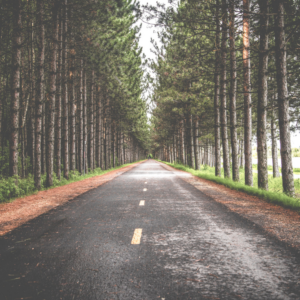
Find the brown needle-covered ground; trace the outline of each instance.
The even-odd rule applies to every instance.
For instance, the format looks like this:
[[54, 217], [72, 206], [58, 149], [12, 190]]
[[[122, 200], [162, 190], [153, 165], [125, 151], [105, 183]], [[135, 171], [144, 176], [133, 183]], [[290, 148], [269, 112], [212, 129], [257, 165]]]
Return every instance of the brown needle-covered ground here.
[[109, 172], [105, 174], [93, 177], [76, 182], [71, 183], [67, 185], [39, 192], [36, 194], [17, 199], [10, 203], [0, 204], [0, 236], [3, 235], [19, 226], [36, 217], [82, 194], [91, 189], [93, 189], [111, 180], [125, 172], [128, 171], [141, 162], [115, 170]]
[[300, 250], [300, 214], [296, 212], [267, 202], [257, 197], [246, 194], [242, 192], [232, 190], [222, 185], [194, 176], [187, 172], [179, 170], [163, 164], [164, 167], [169, 170], [174, 171], [184, 180], [192, 185], [202, 192], [216, 201], [222, 203], [232, 211], [233, 211], [248, 219], [262, 228], [270, 234], [277, 237], [278, 239], [287, 243], [291, 246]]

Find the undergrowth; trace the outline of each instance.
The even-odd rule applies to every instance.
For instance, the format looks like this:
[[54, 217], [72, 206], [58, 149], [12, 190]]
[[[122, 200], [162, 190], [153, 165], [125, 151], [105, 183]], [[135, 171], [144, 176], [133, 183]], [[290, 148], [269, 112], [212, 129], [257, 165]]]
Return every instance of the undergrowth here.
[[[162, 162], [168, 165], [180, 170], [186, 171], [198, 177], [212, 181], [230, 188], [234, 190], [241, 191], [251, 195], [259, 197], [269, 202], [300, 212], [300, 199], [290, 197], [283, 193], [282, 188], [282, 178], [273, 178], [272, 175], [269, 175], [269, 192], [258, 188], [258, 182], [256, 173], [253, 174], [254, 186], [250, 187], [244, 184], [245, 181], [243, 169], [240, 169], [240, 182], [235, 182], [231, 179], [220, 177], [215, 176], [214, 173], [215, 172], [213, 167], [205, 166], [201, 166], [201, 170], [195, 170], [186, 166], [179, 164], [174, 164], [166, 162]], [[300, 179], [295, 179], [295, 186], [296, 194], [300, 194]]]
[[[13, 177], [5, 178], [0, 179], [0, 203], [10, 202], [17, 198], [25, 196], [36, 193], [37, 191], [34, 184], [34, 179], [33, 175], [29, 174], [27, 178], [22, 179], [17, 177]], [[65, 185], [70, 183], [80, 181], [92, 177], [105, 174], [106, 173], [132, 164], [134, 163], [130, 163], [106, 170], [102, 170], [101, 168], [97, 168], [91, 172], [90, 169], [88, 174], [82, 175], [77, 171], [70, 171], [68, 180], [64, 178], [58, 179], [55, 173], [53, 173], [53, 184], [50, 188], [46, 188], [46, 174], [43, 174], [41, 178], [41, 183], [42, 187], [41, 190], [51, 189], [56, 187]]]

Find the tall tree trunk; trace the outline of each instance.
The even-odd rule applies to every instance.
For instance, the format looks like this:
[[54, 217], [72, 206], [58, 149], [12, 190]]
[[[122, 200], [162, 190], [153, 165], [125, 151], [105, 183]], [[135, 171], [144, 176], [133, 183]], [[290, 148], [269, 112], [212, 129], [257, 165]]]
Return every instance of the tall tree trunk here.
[[93, 112], [94, 106], [94, 89], [95, 73], [93, 69], [92, 71], [91, 86], [90, 99], [90, 103], [89, 116], [90, 114], [89, 122], [90, 126], [89, 127], [90, 134], [89, 145], [89, 155], [90, 167], [93, 172], [94, 166], [94, 110]]
[[74, 34], [72, 31], [71, 38], [70, 60], [69, 81], [70, 79], [70, 99], [71, 103], [70, 104], [70, 153], [70, 170], [76, 170], [76, 86], [75, 82], [76, 74], [76, 59], [75, 54], [76, 56], [75, 47]]
[[293, 172], [291, 149], [290, 132], [289, 107], [289, 103], [287, 85], [286, 56], [286, 47], [284, 25], [284, 1], [282, 0], [274, 1], [275, 5], [275, 50], [276, 72], [277, 81], [278, 101], [279, 122], [281, 153], [281, 161], [283, 189], [284, 193], [290, 196], [294, 196], [295, 194]]
[[84, 70], [84, 79], [83, 83], [84, 85], [83, 109], [83, 127], [84, 139], [83, 143], [84, 147], [83, 148], [84, 174], [86, 174], [88, 173], [87, 162], [87, 78], [86, 65], [85, 63]]
[[104, 120], [105, 118], [104, 105], [105, 107], [104, 102], [105, 99], [103, 94], [101, 94], [101, 96], [99, 99], [99, 111], [100, 121], [99, 126], [100, 126], [99, 130], [100, 142], [100, 166], [103, 171], [105, 168], [106, 155], [105, 140], [106, 136], [105, 135], [106, 125]]
[[215, 72], [214, 79], [215, 83], [214, 98], [214, 111], [215, 141], [215, 159], [216, 163], [215, 170], [215, 176], [221, 176], [221, 164], [220, 135], [220, 32], [219, 9], [219, 0], [216, 0], [216, 13], [215, 11], [216, 19], [216, 38], [215, 45], [216, 49], [215, 54]]
[[180, 122], [180, 139], [181, 149], [180, 156], [181, 154], [180, 160], [181, 164], [185, 164], [184, 157], [184, 122], [182, 119]]
[[49, 187], [53, 185], [53, 177], [54, 155], [54, 132], [55, 110], [56, 84], [57, 59], [57, 52], [58, 30], [58, 0], [54, 0], [52, 4], [53, 5], [52, 12], [52, 22], [53, 26], [52, 33], [52, 45], [50, 77], [50, 90], [49, 101], [47, 109], [49, 115], [48, 118], [47, 131], [48, 129], [47, 136], [47, 180], [46, 185]]
[[64, 0], [64, 14], [63, 19], [64, 17], [63, 26], [63, 44], [62, 71], [63, 81], [62, 79], [63, 85], [63, 96], [62, 100], [63, 104], [63, 135], [64, 139], [63, 146], [64, 171], [64, 176], [67, 180], [69, 177], [69, 138], [68, 140], [69, 134], [68, 105], [68, 49], [67, 45], [68, 41], [67, 35], [68, 29], [68, 17], [67, 4], [68, 6], [67, 0]]
[[78, 101], [78, 114], [79, 130], [78, 128], [79, 139], [78, 144], [79, 166], [78, 170], [80, 174], [83, 174], [84, 170], [83, 161], [83, 148], [84, 138], [84, 134], [83, 121], [84, 123], [83, 116], [83, 60], [81, 57], [80, 64], [80, 93]]
[[115, 122], [113, 122], [111, 127], [112, 129], [110, 130], [112, 130], [111, 134], [112, 138], [112, 143], [110, 144], [112, 144], [111, 148], [112, 146], [112, 160], [113, 162], [112, 167], [115, 168]]
[[93, 120], [94, 118], [93, 127], [93, 133], [94, 131], [93, 138], [93, 163], [94, 163], [93, 168], [94, 170], [97, 166], [97, 161], [96, 163], [97, 157], [97, 153], [96, 149], [97, 145], [97, 103], [98, 99], [97, 95], [97, 86], [95, 81], [97, 77], [96, 78], [96, 74], [94, 77], [94, 92], [93, 111]]
[[191, 144], [190, 149], [191, 155], [190, 153], [191, 159], [191, 167], [194, 168], [195, 168], [194, 159], [194, 140], [193, 136], [194, 138], [193, 130], [194, 132], [193, 127], [193, 117], [191, 114], [190, 119], [190, 142]]
[[34, 39], [33, 21], [31, 24], [32, 28], [31, 29], [31, 35], [30, 44], [31, 42], [30, 49], [30, 55], [29, 53], [30, 59], [31, 68], [30, 72], [31, 86], [30, 85], [31, 90], [30, 95], [31, 95], [30, 108], [30, 116], [31, 140], [31, 149], [32, 151], [31, 156], [31, 160], [32, 170], [31, 171], [34, 177], [35, 171], [35, 162], [36, 164], [35, 155], [35, 108], [36, 90], [36, 86], [35, 67], [34, 69], [35, 63], [35, 55], [33, 43]]
[[229, 94], [230, 100], [230, 114], [231, 136], [232, 158], [232, 175], [234, 181], [239, 181], [239, 174], [238, 151], [237, 133], [236, 110], [236, 88], [237, 84], [236, 71], [236, 63], [235, 40], [235, 21], [234, 4], [234, 0], [229, 0], [230, 20], [229, 30], [230, 42], [230, 64], [231, 68], [230, 73], [230, 90]]
[[199, 162], [198, 145], [198, 135], [199, 131], [198, 129], [199, 125], [198, 116], [195, 117], [194, 128], [194, 149], [195, 165], [195, 170], [199, 170]]
[[260, 46], [259, 57], [258, 80], [258, 92], [257, 115], [257, 152], [258, 162], [257, 166], [258, 170], [258, 187], [265, 190], [268, 190], [268, 176], [267, 153], [267, 138], [266, 134], [267, 112], [267, 108], [268, 86], [267, 81], [268, 59], [268, 42], [269, 6], [268, 0], [259, 0], [260, 12]]
[[186, 128], [187, 146], [187, 163], [190, 168], [192, 168], [192, 143], [191, 128], [192, 124], [191, 121], [191, 116], [192, 115], [188, 114], [186, 120], [186, 124], [187, 124]]
[[272, 158], [273, 174], [273, 178], [276, 178], [280, 176], [279, 172], [278, 163], [278, 152], [277, 143], [276, 132], [275, 113], [275, 109], [274, 105], [275, 99], [275, 91], [273, 95], [273, 96], [271, 116], [271, 133], [272, 151]]
[[97, 167], [103, 169], [101, 165], [101, 161], [100, 157], [101, 151], [101, 134], [100, 136], [101, 130], [101, 119], [100, 115], [101, 115], [100, 111], [101, 109], [100, 92], [100, 88], [97, 84], [96, 89], [96, 155]]
[[111, 167], [111, 123], [110, 108], [109, 104], [110, 105], [108, 96], [106, 94], [106, 107], [105, 111], [106, 121], [106, 130], [105, 134], [106, 142], [106, 154], [105, 152], [106, 158], [106, 169], [110, 169]]
[[11, 78], [12, 82], [11, 87], [11, 104], [10, 127], [10, 141], [9, 172], [10, 176], [18, 176], [18, 146], [19, 138], [18, 140], [19, 130], [19, 120], [20, 98], [20, 75], [21, 53], [21, 0], [13, 0], [13, 28], [12, 51], [12, 73]]
[[[42, 166], [41, 170], [42, 174], [45, 174], [46, 170], [46, 106], [45, 101], [42, 106], [42, 157]], [[45, 92], [43, 98], [45, 99]]]
[[249, 16], [250, 4], [249, 5], [250, 0], [243, 0], [243, 65], [244, 81], [243, 85], [244, 93], [244, 143], [245, 165], [245, 184], [251, 186], [253, 185], [252, 162], [252, 104], [251, 97], [250, 74], [250, 40], [249, 36], [250, 18]]
[[37, 0], [37, 14], [38, 36], [38, 43], [37, 66], [37, 79], [36, 90], [37, 88], [36, 97], [36, 104], [35, 121], [36, 119], [35, 128], [36, 137], [35, 152], [36, 161], [35, 166], [35, 187], [39, 190], [41, 187], [41, 169], [42, 159], [41, 155], [42, 139], [42, 116], [44, 97], [43, 89], [44, 81], [44, 50], [45, 52], [44, 43], [44, 38], [45, 34], [44, 29], [44, 22], [43, 17], [44, 13], [43, 4], [43, 0]]
[[243, 168], [244, 168], [244, 142], [242, 133], [241, 131], [240, 142], [240, 167]]
[[[4, 99], [3, 94], [3, 86], [5, 85], [2, 85], [2, 59], [0, 59], [0, 155], [2, 155], [2, 153], [1, 153], [3, 145], [2, 140], [3, 135], [2, 128], [3, 109], [3, 101], [2, 96]], [[2, 33], [2, 26], [3, 28], [2, 21], [2, 9], [0, 9], [0, 57], [2, 57], [2, 46], [3, 42]], [[1, 164], [0, 162], [0, 167], [2, 167]]]
[[229, 178], [230, 176], [230, 165], [229, 156], [228, 137], [227, 124], [226, 101], [226, 67], [227, 45], [228, 26], [227, 13], [227, 5], [226, 0], [222, 0], [222, 31], [221, 54], [221, 62], [220, 66], [221, 72], [220, 71], [221, 76], [220, 81], [221, 84], [220, 99], [221, 104], [220, 109], [221, 133], [222, 135], [223, 157], [224, 177]]
[[62, 47], [63, 31], [62, 12], [63, 11], [61, 11], [59, 23], [59, 44], [58, 63], [57, 82], [56, 109], [56, 149], [55, 153], [56, 159], [57, 177], [60, 181], [61, 177], [61, 148], [62, 134], [61, 130], [62, 112], [62, 77], [63, 79], [62, 72]]

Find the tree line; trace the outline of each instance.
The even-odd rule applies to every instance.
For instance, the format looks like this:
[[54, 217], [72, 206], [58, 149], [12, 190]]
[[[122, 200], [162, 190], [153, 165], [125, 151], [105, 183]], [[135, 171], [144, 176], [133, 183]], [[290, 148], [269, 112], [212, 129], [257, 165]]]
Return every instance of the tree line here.
[[222, 155], [224, 177], [239, 181], [239, 168], [244, 167], [245, 185], [253, 186], [252, 146], [256, 139], [257, 146], [258, 170], [258, 187], [268, 190], [267, 140], [272, 140], [273, 177], [279, 176], [278, 165], [277, 142], [279, 138], [283, 189], [287, 195], [294, 196], [294, 186], [290, 132], [299, 129], [299, 32], [300, 21], [299, 12], [299, 1], [267, 0], [222, 0], [206, 1], [186, 0], [170, 6], [144, 7], [149, 13], [149, 20], [156, 18], [159, 25], [165, 29], [160, 33], [161, 48], [155, 44], [156, 59], [151, 65], [157, 79], [152, 79], [154, 87], [153, 100], [156, 106], [153, 112], [152, 125], [153, 150], [160, 159], [181, 162], [199, 170], [201, 162], [215, 166], [215, 176], [221, 176], [221, 157]]
[[139, 16], [138, 5], [130, 0], [53, 0], [49, 1], [41, 0], [28, 1], [18, 0], [0, 0], [0, 144], [1, 158], [0, 165], [2, 177], [14, 176], [18, 177], [34, 176], [36, 189], [41, 189], [42, 174], [46, 174], [46, 186], [53, 186], [53, 176], [69, 178], [70, 172], [78, 171], [82, 174], [92, 171], [96, 168], [107, 169], [121, 164], [135, 161], [145, 157], [149, 132], [147, 122], [147, 103], [142, 99], [143, 85], [143, 65], [138, 44], [140, 27], [135, 25]]

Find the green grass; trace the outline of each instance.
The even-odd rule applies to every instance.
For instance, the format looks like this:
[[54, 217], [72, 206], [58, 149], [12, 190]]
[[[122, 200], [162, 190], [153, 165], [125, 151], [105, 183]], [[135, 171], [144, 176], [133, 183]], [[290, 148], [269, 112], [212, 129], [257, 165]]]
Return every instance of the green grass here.
[[[257, 174], [253, 173], [254, 186], [250, 187], [244, 184], [245, 181], [243, 169], [240, 169], [240, 182], [235, 182], [230, 179], [222, 177], [218, 177], [214, 175], [214, 168], [207, 166], [201, 166], [201, 170], [195, 170], [183, 165], [164, 162], [162, 162], [168, 165], [180, 170], [186, 171], [198, 177], [212, 181], [230, 188], [234, 190], [245, 192], [245, 193], [259, 197], [269, 202], [300, 212], [300, 199], [290, 197], [283, 193], [282, 188], [282, 178], [273, 178], [270, 174], [269, 179], [269, 191], [258, 189], [257, 178]], [[295, 186], [296, 194], [300, 195], [300, 179], [295, 179]]]
[[[0, 179], [0, 203], [4, 203], [11, 202], [17, 198], [30, 195], [38, 192], [35, 187], [34, 183], [34, 179], [31, 174], [26, 178], [22, 179], [14, 177]], [[95, 170], [84, 175], [80, 175], [78, 171], [71, 171], [69, 174], [69, 179], [61, 178], [61, 180], [58, 180], [55, 173], [53, 175], [53, 185], [49, 188], [45, 188], [46, 182], [46, 174], [42, 175], [41, 181], [42, 189], [40, 190], [45, 190], [54, 188], [60, 186], [66, 185], [70, 183], [79, 181], [96, 176], [102, 175], [114, 170], [133, 164], [134, 163], [130, 163], [106, 170], [101, 170], [100, 168], [96, 168]], [[18, 184], [15, 184], [17, 180]]]
[[[300, 175], [300, 168], [294, 168], [293, 171], [293, 173], [298, 175], [299, 173]], [[272, 166], [268, 166], [268, 170], [271, 171], [273, 171], [273, 167]], [[253, 164], [253, 169], [257, 170], [257, 164]], [[281, 173], [281, 167], [279, 167], [279, 173]]]

